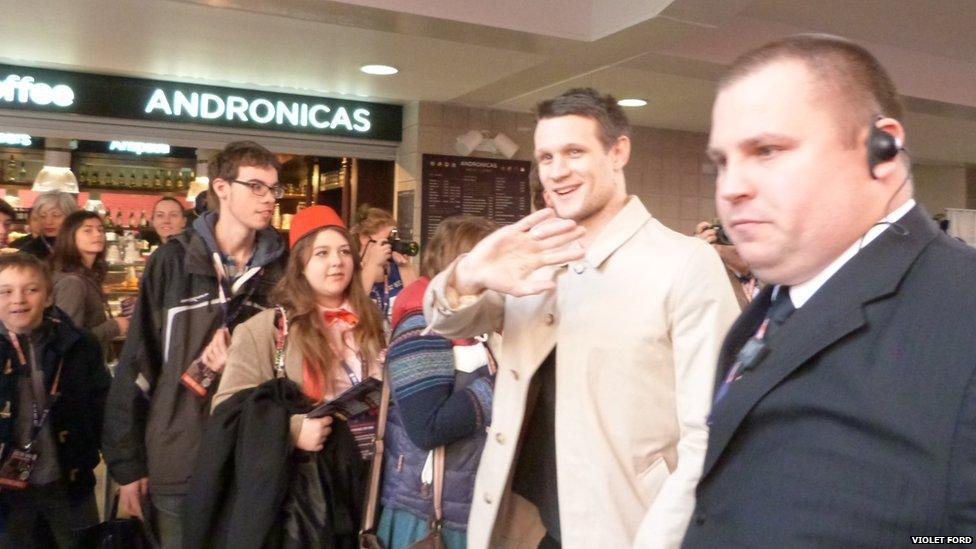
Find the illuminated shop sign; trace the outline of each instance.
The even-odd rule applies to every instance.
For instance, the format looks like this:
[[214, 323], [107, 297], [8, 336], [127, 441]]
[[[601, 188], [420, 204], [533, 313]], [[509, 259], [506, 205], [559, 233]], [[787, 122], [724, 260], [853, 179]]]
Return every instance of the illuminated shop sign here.
[[398, 105], [242, 89], [20, 67], [0, 64], [0, 110], [7, 109], [58, 112], [113, 118], [134, 119], [321, 135], [388, 141], [400, 141], [402, 130], [402, 107]]
[[0, 103], [11, 103], [32, 104], [38, 106], [70, 107], [74, 102], [74, 89], [64, 84], [56, 84], [52, 85], [42, 81], [38, 81], [34, 76], [27, 75], [21, 76], [17, 74], [8, 74], [0, 83]]
[[32, 137], [26, 134], [10, 133], [0, 133], [0, 145], [17, 146], [29, 147], [33, 145]]
[[250, 100], [240, 96], [190, 92], [176, 90], [170, 95], [162, 88], [153, 91], [145, 108], [147, 114], [160, 113], [176, 118], [238, 121], [270, 126], [284, 126], [333, 130], [339, 128], [364, 134], [371, 129], [370, 112], [367, 108], [357, 108], [351, 112], [344, 106], [337, 106], [322, 102], [289, 102], [261, 97]]
[[159, 143], [151, 143], [132, 141], [110, 141], [108, 148], [109, 152], [114, 151], [132, 153], [137, 155], [148, 154], [168, 155], [171, 151], [171, 147], [167, 144]]

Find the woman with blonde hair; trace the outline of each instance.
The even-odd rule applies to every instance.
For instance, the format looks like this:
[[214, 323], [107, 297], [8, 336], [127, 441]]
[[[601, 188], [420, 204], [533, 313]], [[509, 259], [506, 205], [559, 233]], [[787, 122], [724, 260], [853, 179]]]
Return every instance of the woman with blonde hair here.
[[357, 222], [351, 231], [358, 241], [362, 259], [362, 283], [369, 293], [370, 298], [382, 313], [385, 321], [388, 321], [395, 298], [402, 289], [416, 280], [418, 276], [408, 257], [392, 250], [389, 241], [390, 235], [397, 225], [396, 220], [389, 211], [365, 205], [357, 213]]

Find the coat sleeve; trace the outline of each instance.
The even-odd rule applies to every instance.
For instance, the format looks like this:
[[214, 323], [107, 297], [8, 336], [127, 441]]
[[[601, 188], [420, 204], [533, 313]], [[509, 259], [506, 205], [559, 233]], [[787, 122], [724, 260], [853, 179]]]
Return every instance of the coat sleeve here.
[[89, 327], [85, 325], [86, 317], [85, 305], [88, 294], [93, 291], [91, 285], [73, 274], [61, 278], [54, 284], [54, 304], [71, 318], [72, 322], [78, 327], [87, 329], [92, 332], [104, 349], [111, 340], [120, 334], [118, 323], [110, 317], [97, 326]]
[[255, 387], [273, 378], [274, 347], [270, 321], [268, 330], [264, 330], [263, 323], [266, 319], [265, 315], [259, 315], [238, 326], [233, 332], [231, 345], [228, 350], [228, 357], [211, 404], [213, 411], [224, 401], [239, 391]]
[[698, 245], [673, 283], [668, 305], [675, 375], [675, 399], [679, 430], [676, 466], [667, 479], [649, 509], [638, 530], [635, 547], [679, 547], [695, 505], [695, 488], [702, 471], [708, 438], [706, 420], [711, 407], [713, 386], [718, 354], [726, 333], [740, 311], [720, 260], [704, 242]]
[[164, 311], [165, 279], [165, 255], [158, 252], [151, 257], [142, 278], [137, 303], [130, 321], [130, 328], [117, 365], [106, 405], [102, 441], [102, 449], [111, 476], [120, 484], [128, 484], [148, 475], [146, 460], [145, 433], [151, 396], [163, 364], [163, 359], [161, 342]]
[[408, 438], [419, 448], [426, 451], [469, 437], [484, 429], [490, 422], [493, 384], [490, 377], [479, 378], [463, 389], [454, 391], [455, 362], [452, 342], [444, 337], [422, 333], [426, 326], [419, 312], [402, 319], [394, 330], [393, 340], [387, 352], [387, 371], [390, 378], [394, 399], [400, 411]]
[[[236, 327], [233, 332], [227, 360], [211, 403], [211, 414], [216, 413], [217, 407], [238, 392], [256, 387], [273, 378], [274, 338], [273, 322], [268, 320], [265, 314], [259, 314]], [[296, 443], [301, 430], [304, 414], [295, 414], [290, 417], [289, 430], [292, 443]]]
[[967, 388], [957, 421], [956, 432], [952, 446], [952, 455], [949, 468], [949, 491], [948, 495], [949, 523], [943, 534], [949, 536], [969, 536], [976, 537], [976, 371], [975, 369]]
[[78, 277], [72, 274], [68, 274], [60, 278], [54, 285], [54, 304], [65, 313], [69, 316], [72, 321], [77, 327], [84, 328], [85, 317], [86, 283]]
[[443, 271], [431, 280], [424, 297], [424, 313], [432, 331], [450, 338], [461, 338], [496, 332], [501, 333], [504, 313], [504, 298], [502, 294], [487, 289], [476, 296], [456, 296], [453, 288], [448, 288], [448, 282], [453, 275], [456, 266], [462, 255]]

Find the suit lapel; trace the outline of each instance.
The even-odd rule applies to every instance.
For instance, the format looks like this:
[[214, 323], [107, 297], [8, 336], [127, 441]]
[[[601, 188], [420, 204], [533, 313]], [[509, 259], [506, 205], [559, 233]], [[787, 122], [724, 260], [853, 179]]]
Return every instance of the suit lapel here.
[[[890, 228], [857, 254], [820, 288], [808, 302], [794, 313], [778, 332], [770, 346], [770, 352], [762, 362], [733, 383], [725, 397], [715, 405], [711, 416], [709, 441], [702, 478], [710, 472], [747, 414], [773, 388], [823, 350], [865, 325], [864, 304], [882, 299], [894, 293], [911, 265], [925, 247], [938, 236], [938, 229], [934, 226], [921, 206], [916, 206], [898, 222], [900, 229]], [[727, 343], [723, 348], [720, 374], [724, 372], [734, 359], [737, 352], [759, 324], [768, 307], [772, 288], [766, 288], [747, 311], [729, 334]]]

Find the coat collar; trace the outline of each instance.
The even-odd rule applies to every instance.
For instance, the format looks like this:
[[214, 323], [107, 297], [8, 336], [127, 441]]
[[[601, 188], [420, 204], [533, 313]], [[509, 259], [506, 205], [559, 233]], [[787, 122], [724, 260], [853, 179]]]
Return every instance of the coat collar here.
[[630, 196], [624, 206], [597, 235], [586, 251], [585, 260], [591, 267], [598, 268], [611, 255], [651, 219], [651, 215], [637, 196]]
[[[702, 479], [710, 472], [745, 417], [770, 390], [813, 357], [843, 337], [863, 327], [867, 323], [864, 306], [895, 294], [900, 283], [918, 256], [940, 233], [922, 206], [916, 206], [897, 223], [862, 250], [825, 283], [804, 306], [797, 310], [778, 332], [776, 346], [771, 348], [768, 356], [752, 370], [737, 381], [724, 398], [714, 406], [711, 417], [709, 442], [706, 454]], [[729, 367], [744, 340], [748, 339], [761, 321], [769, 304], [772, 287], [767, 287], [746, 310], [730, 331], [723, 346], [720, 366]], [[719, 376], [723, 377], [724, 369], [720, 367]]]
[[[43, 330], [43, 354], [39, 357], [41, 370], [44, 375], [45, 386], [50, 387], [55, 372], [62, 359], [71, 360], [70, 352], [75, 345], [83, 336], [82, 332], [73, 324], [68, 316], [56, 307], [52, 306], [45, 310], [43, 323], [37, 330]], [[8, 360], [14, 352], [10, 339], [10, 333], [0, 325], [0, 337]]]
[[[194, 230], [190, 229], [180, 235], [179, 244], [183, 246], [185, 257], [184, 262], [185, 268], [188, 273], [212, 278], [216, 278], [213, 261], [209, 253], [204, 239], [198, 234]], [[171, 241], [176, 240], [171, 238]]]

